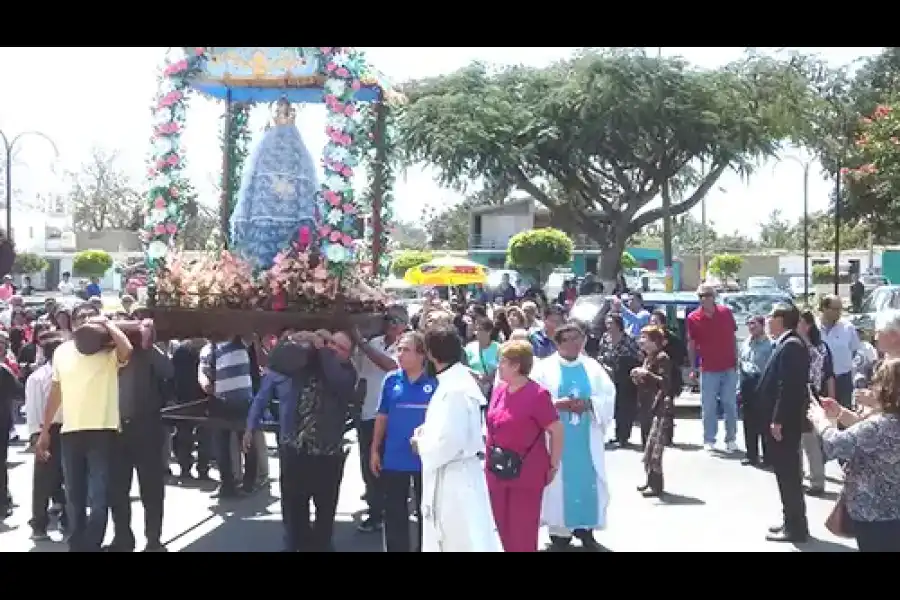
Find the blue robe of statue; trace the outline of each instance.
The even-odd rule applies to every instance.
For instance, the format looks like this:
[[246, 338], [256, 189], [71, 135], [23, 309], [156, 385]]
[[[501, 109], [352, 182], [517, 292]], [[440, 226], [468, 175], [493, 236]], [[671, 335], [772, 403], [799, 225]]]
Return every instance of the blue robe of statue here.
[[308, 225], [315, 236], [318, 220], [317, 200], [319, 189], [314, 161], [294, 124], [281, 124], [273, 127], [266, 132], [245, 167], [237, 203], [231, 217], [231, 247], [243, 258], [261, 270], [270, 268], [277, 253], [287, 248], [296, 237], [301, 226]]

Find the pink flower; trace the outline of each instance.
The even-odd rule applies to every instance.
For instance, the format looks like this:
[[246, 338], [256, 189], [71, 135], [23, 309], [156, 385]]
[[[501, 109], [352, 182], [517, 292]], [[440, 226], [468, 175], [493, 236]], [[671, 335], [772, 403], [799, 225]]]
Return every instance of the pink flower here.
[[326, 65], [326, 71], [329, 72], [335, 71], [338, 67], [337, 66], [334, 62], [328, 62]]
[[206, 53], [204, 52], [207, 50], [203, 47], [196, 47], [194, 50], [196, 56], [201, 56]]
[[347, 203], [342, 206], [343, 213], [348, 214], [352, 214], [356, 211], [356, 207], [353, 204]]
[[339, 67], [335, 72], [338, 77], [345, 78], [349, 76], [349, 72], [346, 68], [342, 67]]
[[310, 243], [311, 233], [309, 227], [304, 226], [299, 229], [298, 238], [299, 243], [304, 249]]
[[329, 94], [324, 97], [324, 102], [329, 105], [334, 103], [337, 102], [337, 97], [331, 94]]
[[349, 167], [345, 166], [341, 171], [341, 173], [344, 177], [351, 178], [353, 174], [353, 170]]
[[331, 232], [331, 227], [327, 225], [324, 225], [319, 228], [318, 232], [321, 237], [328, 237]]
[[327, 190], [324, 194], [325, 199], [330, 205], [336, 207], [341, 205], [342, 199], [341, 194], [335, 192], [331, 190]]
[[166, 229], [165, 225], [161, 224], [154, 226], [154, 228], [153, 233], [157, 235], [163, 235], [166, 233]]
[[344, 246], [349, 247], [351, 246], [353, 242], [353, 238], [349, 235], [347, 234], [343, 234], [341, 238], [341, 242]]
[[356, 79], [355, 78], [351, 84], [351, 88], [355, 91], [359, 91], [360, 90], [362, 86], [360, 80]]
[[350, 146], [352, 142], [351, 136], [347, 134], [343, 134], [345, 135], [342, 135], [341, 140], [342, 145], [346, 146]]
[[154, 201], [154, 208], [157, 209], [161, 210], [166, 208], [166, 204], [165, 199], [161, 196], [157, 196]]
[[347, 104], [344, 109], [344, 112], [345, 116], [352, 117], [356, 112], [356, 108], [355, 106], [351, 104]]
[[167, 223], [165, 227], [166, 233], [172, 235], [176, 234], [178, 229], [176, 224], [172, 223]]
[[148, 177], [152, 178], [156, 176], [157, 174], [157, 169], [153, 167], [149, 167], [147, 173]]
[[333, 242], [339, 242], [341, 238], [342, 235], [340, 231], [335, 230], [330, 233], [329, 239]]

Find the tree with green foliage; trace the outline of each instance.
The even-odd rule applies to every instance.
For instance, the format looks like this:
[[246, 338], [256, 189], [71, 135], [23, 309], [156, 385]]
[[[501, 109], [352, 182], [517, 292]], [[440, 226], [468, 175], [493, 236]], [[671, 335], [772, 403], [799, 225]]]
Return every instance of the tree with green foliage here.
[[391, 266], [391, 271], [394, 276], [398, 278], [403, 278], [407, 270], [430, 261], [434, 258], [430, 251], [412, 250], [402, 250], [393, 258]]
[[101, 250], [84, 250], [76, 254], [73, 260], [73, 270], [77, 275], [91, 277], [102, 277], [113, 265], [113, 260], [111, 256], [108, 252]]
[[529, 272], [534, 275], [542, 286], [554, 268], [570, 265], [573, 257], [574, 245], [571, 239], [562, 231], [552, 228], [540, 228], [521, 232], [513, 236], [510, 240], [507, 251], [507, 261], [512, 267]]
[[41, 256], [37, 254], [28, 252], [16, 254], [12, 269], [14, 274], [28, 275], [42, 272], [48, 268], [48, 262]]
[[632, 269], [637, 267], [638, 263], [634, 256], [627, 252], [623, 252], [620, 260], [621, 268], [624, 269]]
[[829, 264], [823, 264], [819, 265], [813, 265], [812, 272], [812, 279], [814, 284], [820, 284], [833, 283], [835, 274], [834, 267]]
[[743, 266], [744, 260], [742, 256], [734, 254], [716, 254], [710, 261], [708, 267], [709, 272], [724, 282], [735, 278]]
[[645, 209], [665, 192], [671, 197], [671, 215], [681, 215], [697, 204], [728, 168], [748, 175], [757, 160], [775, 154], [781, 141], [793, 137], [804, 112], [809, 82], [787, 62], [750, 55], [736, 63], [712, 71], [691, 67], [683, 59], [651, 57], [636, 49], [582, 50], [570, 59], [544, 68], [517, 66], [497, 70], [477, 63], [452, 74], [411, 83], [403, 89], [409, 101], [398, 118], [399, 139], [407, 164], [426, 163], [437, 168], [442, 183], [457, 186], [484, 179], [522, 190], [547, 207], [565, 230], [584, 233], [601, 246], [599, 273], [601, 280], [613, 281], [627, 240], [645, 226], [662, 219], [662, 208]]

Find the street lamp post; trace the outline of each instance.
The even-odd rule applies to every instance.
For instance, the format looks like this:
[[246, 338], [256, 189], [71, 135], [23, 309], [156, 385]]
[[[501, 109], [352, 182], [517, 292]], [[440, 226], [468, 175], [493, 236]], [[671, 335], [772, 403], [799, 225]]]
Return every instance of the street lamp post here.
[[43, 133], [38, 131], [29, 131], [21, 132], [10, 140], [1, 129], [0, 131], [0, 139], [3, 143], [3, 147], [5, 151], [5, 180], [6, 202], [6, 232], [8, 237], [12, 242], [12, 174], [12, 161], [13, 151], [20, 140], [27, 135], [35, 135], [43, 138], [51, 144], [57, 158], [60, 154], [56, 145], [50, 137]]
[[808, 228], [808, 202], [809, 180], [810, 168], [812, 164], [812, 160], [803, 160], [795, 156], [785, 156], [780, 160], [788, 160], [799, 164], [803, 170], [803, 267], [804, 289], [804, 301], [807, 301], [809, 294], [809, 251]]

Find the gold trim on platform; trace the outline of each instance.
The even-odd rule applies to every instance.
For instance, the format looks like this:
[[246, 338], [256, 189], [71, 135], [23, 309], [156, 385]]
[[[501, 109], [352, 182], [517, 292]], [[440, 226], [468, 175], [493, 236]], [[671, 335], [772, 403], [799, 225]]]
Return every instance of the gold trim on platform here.
[[[194, 83], [198, 85], [224, 85], [230, 87], [287, 88], [322, 88], [327, 80], [326, 76], [277, 77], [277, 76], [261, 78], [257, 77], [236, 77], [226, 74], [222, 79], [204, 78], [198, 78]], [[361, 80], [364, 86], [381, 88], [377, 81], [373, 80], [369, 83]]]

